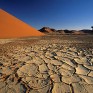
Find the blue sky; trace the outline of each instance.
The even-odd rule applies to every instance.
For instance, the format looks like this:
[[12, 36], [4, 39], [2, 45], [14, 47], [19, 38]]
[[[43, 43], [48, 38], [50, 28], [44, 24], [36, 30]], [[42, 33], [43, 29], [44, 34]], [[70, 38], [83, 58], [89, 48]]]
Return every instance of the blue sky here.
[[51, 28], [60, 29], [77, 29], [75, 30], [80, 29], [91, 29], [91, 27], [93, 24], [93, 0], [0, 0], [0, 8], [1, 8], [13, 15], [25, 22], [34, 27], [38, 29], [42, 28], [44, 26], [53, 27]]

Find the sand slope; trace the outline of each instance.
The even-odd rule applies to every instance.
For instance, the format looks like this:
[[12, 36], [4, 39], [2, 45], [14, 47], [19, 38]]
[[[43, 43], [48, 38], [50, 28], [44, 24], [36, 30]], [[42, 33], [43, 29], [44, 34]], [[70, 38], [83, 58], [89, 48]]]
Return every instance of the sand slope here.
[[0, 10], [0, 38], [15, 38], [20, 37], [35, 36], [40, 36], [44, 35], [44, 34], [38, 31], [34, 28], [23, 22], [10, 14], [1, 9]]

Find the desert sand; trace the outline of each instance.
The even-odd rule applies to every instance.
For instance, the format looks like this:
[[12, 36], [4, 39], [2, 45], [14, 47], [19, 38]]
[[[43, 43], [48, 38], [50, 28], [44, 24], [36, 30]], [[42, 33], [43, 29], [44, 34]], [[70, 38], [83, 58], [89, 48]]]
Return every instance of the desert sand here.
[[12, 15], [8, 13], [1, 9], [0, 10], [0, 38], [14, 38], [21, 37], [36, 36], [40, 36], [45, 35], [34, 28], [25, 23]]
[[91, 35], [54, 35], [56, 36], [50, 35], [46, 35], [48, 36], [38, 37], [25, 38], [10, 40], [12, 39], [2, 39], [0, 45], [0, 93], [93, 93], [93, 40], [93, 36]]

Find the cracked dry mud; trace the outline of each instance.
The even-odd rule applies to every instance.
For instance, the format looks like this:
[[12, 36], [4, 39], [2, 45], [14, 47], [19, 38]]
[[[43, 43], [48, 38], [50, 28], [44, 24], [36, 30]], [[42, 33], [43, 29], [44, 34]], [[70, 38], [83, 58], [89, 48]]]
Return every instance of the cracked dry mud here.
[[[35, 40], [31, 39], [21, 40], [17, 40], [13, 42], [14, 41], [3, 44], [0, 45], [0, 93], [93, 93], [93, 55], [92, 40], [91, 42], [85, 39], [85, 42], [84, 40], [82, 45], [81, 42], [81, 41], [75, 39], [73, 42], [66, 37], [67, 39], [68, 40], [63, 40], [59, 38], [50, 37], [52, 39], [47, 39], [48, 37], [43, 37]], [[91, 46], [86, 46], [86, 45], [90, 45]]]

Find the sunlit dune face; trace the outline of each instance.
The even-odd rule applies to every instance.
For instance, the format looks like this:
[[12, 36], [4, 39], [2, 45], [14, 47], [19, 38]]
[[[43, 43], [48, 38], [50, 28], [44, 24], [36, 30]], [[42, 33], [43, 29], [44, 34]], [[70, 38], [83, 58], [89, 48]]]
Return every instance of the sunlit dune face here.
[[16, 38], [21, 37], [36, 36], [40, 36], [44, 35], [44, 34], [38, 31], [34, 28], [25, 23], [13, 16], [9, 14], [1, 9], [0, 10], [0, 38]]

